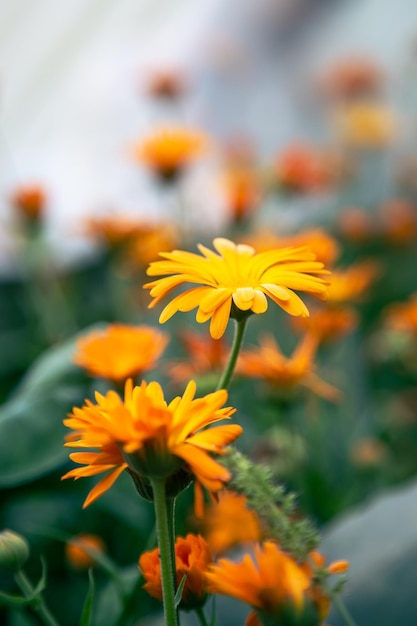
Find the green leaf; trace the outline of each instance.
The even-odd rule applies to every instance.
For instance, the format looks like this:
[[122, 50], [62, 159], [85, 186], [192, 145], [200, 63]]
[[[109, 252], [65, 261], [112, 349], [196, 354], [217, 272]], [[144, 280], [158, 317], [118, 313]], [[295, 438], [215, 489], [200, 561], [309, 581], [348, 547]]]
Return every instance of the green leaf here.
[[63, 419], [73, 406], [81, 404], [88, 394], [90, 383], [81, 370], [71, 363], [71, 359], [77, 337], [65, 343], [49, 349], [35, 362], [10, 400], [0, 408], [0, 487], [15, 487], [29, 482], [59, 468], [68, 458], [68, 451], [63, 447], [66, 430], [63, 424]]
[[94, 581], [93, 572], [91, 568], [88, 572], [89, 578], [89, 587], [88, 591], [83, 608], [81, 617], [80, 626], [90, 626], [92, 622], [93, 609], [94, 589]]
[[177, 608], [181, 602], [183, 589], [187, 578], [187, 574], [185, 573], [182, 578], [177, 589], [174, 600], [175, 604], [175, 608]]
[[4, 606], [15, 607], [24, 606], [31, 603], [34, 597], [26, 598], [22, 596], [8, 594], [0, 591], [0, 606]]

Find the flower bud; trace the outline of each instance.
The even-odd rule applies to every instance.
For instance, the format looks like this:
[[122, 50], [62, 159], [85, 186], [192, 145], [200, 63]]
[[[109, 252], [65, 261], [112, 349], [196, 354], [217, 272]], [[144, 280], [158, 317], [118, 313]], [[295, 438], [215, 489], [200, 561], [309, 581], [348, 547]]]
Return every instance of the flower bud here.
[[29, 545], [25, 538], [18, 534], [10, 530], [6, 529], [0, 533], [0, 571], [16, 571], [20, 570], [29, 557]]

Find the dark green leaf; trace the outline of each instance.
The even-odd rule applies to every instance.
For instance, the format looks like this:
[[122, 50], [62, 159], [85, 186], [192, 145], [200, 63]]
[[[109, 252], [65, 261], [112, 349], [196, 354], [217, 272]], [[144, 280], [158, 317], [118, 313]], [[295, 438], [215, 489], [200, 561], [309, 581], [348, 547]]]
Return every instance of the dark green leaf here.
[[94, 588], [94, 582], [93, 571], [90, 569], [88, 573], [89, 577], [89, 587], [88, 591], [83, 608], [81, 617], [80, 626], [90, 626], [92, 618], [93, 610]]

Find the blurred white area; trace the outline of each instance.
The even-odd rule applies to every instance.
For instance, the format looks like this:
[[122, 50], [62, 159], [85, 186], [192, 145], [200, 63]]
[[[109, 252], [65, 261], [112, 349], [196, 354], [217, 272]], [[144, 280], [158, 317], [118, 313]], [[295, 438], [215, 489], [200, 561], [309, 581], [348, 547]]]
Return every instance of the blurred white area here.
[[[84, 250], [74, 235], [80, 221], [87, 215], [110, 210], [155, 216], [160, 210], [147, 173], [129, 159], [129, 146], [153, 125], [160, 114], [143, 95], [143, 77], [153, 69], [178, 68], [188, 74], [193, 92], [183, 112], [185, 122], [203, 126], [219, 138], [242, 134], [253, 140], [261, 156], [269, 157], [286, 143], [313, 134], [308, 114], [306, 83], [313, 74], [340, 57], [354, 53], [371, 55], [392, 73], [404, 63], [417, 41], [417, 1], [413, 0], [232, 0], [225, 3], [218, 0], [73, 0], [66, 2], [55, 0], [0, 0], [0, 215], [8, 216], [7, 197], [16, 185], [34, 182], [43, 184], [50, 195], [49, 230], [54, 247], [67, 257]], [[211, 187], [212, 171], [198, 172], [199, 199], [205, 199], [208, 215], [218, 202]], [[8, 256], [6, 235], [0, 243], [3, 260]]]

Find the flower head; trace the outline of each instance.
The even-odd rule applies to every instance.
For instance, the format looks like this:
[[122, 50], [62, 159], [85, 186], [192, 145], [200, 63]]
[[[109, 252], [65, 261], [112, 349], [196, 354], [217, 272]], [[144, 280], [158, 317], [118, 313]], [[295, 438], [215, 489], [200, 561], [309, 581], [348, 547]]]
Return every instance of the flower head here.
[[222, 177], [222, 184], [226, 202], [226, 208], [230, 218], [236, 224], [240, 223], [249, 217], [256, 208], [259, 203], [261, 195], [261, 190], [259, 178], [253, 169], [246, 167], [235, 167], [227, 170]]
[[144, 163], [156, 173], [159, 175], [162, 180], [170, 181], [176, 178], [186, 166], [196, 159], [204, 151], [207, 141], [204, 135], [200, 132], [184, 128], [176, 127], [170, 127], [158, 130], [144, 139], [133, 148], [133, 155], [136, 160]]
[[194, 283], [198, 285], [175, 297], [163, 310], [159, 319], [160, 323], [164, 323], [178, 311], [189, 311], [198, 307], [196, 319], [199, 324], [210, 319], [210, 335], [217, 340], [224, 334], [229, 318], [233, 314], [264, 313], [268, 308], [267, 295], [290, 315], [300, 316], [308, 316], [308, 310], [305, 304], [293, 290], [299, 290], [321, 297], [325, 296], [328, 283], [317, 275], [327, 273], [322, 264], [315, 260], [315, 255], [305, 248], [287, 248], [270, 250], [256, 254], [255, 249], [250, 246], [242, 244], [237, 245], [227, 239], [217, 238], [212, 242], [218, 254], [200, 244], [198, 247], [203, 256], [188, 252], [176, 250], [170, 253], [160, 253], [164, 260], [151, 263], [147, 271], [150, 276], [167, 275], [144, 285], [154, 299], [149, 306], [153, 307], [175, 288], [186, 283]]
[[341, 139], [350, 145], [365, 149], [380, 149], [391, 143], [396, 131], [396, 121], [392, 111], [381, 105], [365, 101], [359, 101], [340, 108], [337, 112], [335, 118], [336, 127], [340, 135]]
[[106, 215], [99, 217], [92, 217], [87, 220], [84, 225], [84, 232], [89, 236], [104, 243], [110, 249], [117, 249], [131, 243], [134, 239], [142, 233], [144, 228], [147, 230], [148, 226], [128, 216], [116, 215]]
[[345, 306], [339, 306], [326, 306], [311, 310], [309, 318], [294, 318], [292, 325], [296, 330], [301, 330], [310, 334], [317, 338], [318, 343], [330, 342], [336, 340], [352, 331], [357, 326], [358, 320], [358, 316], [356, 312], [353, 308]]
[[17, 188], [11, 196], [11, 203], [14, 209], [30, 222], [38, 222], [44, 213], [47, 199], [44, 189], [39, 185], [25, 185]]
[[149, 95], [158, 98], [170, 100], [175, 100], [183, 95], [187, 87], [185, 75], [178, 70], [172, 68], [167, 68], [154, 71], [155, 72], [149, 74], [146, 84], [146, 90]]
[[102, 539], [96, 535], [86, 533], [82, 533], [72, 538], [65, 546], [65, 551], [67, 559], [74, 569], [87, 569], [93, 566], [96, 562], [94, 557], [94, 553], [102, 553], [106, 550]]
[[339, 166], [332, 155], [304, 145], [292, 145], [276, 158], [274, 165], [274, 176], [279, 187], [286, 191], [302, 193], [313, 193], [325, 190], [332, 186], [336, 180], [338, 173]]
[[313, 360], [318, 344], [318, 339], [312, 334], [306, 333], [298, 345], [292, 356], [287, 358], [282, 354], [273, 337], [267, 334], [261, 341], [259, 347], [252, 350], [242, 351], [239, 357], [237, 371], [245, 376], [265, 379], [274, 389], [289, 391], [300, 385], [309, 389], [318, 395], [332, 401], [339, 399], [340, 393], [337, 389], [320, 379], [313, 370]]
[[73, 362], [88, 371], [90, 375], [109, 379], [115, 381], [124, 381], [129, 377], [141, 374], [145, 371], [154, 368], [168, 341], [167, 335], [158, 330], [146, 325], [136, 326], [121, 324], [112, 324], [101, 330], [95, 330], [78, 340], [76, 351], [73, 358]]
[[326, 95], [336, 98], [351, 98], [361, 96], [375, 92], [380, 87], [382, 80], [382, 74], [380, 69], [374, 61], [367, 58], [355, 57], [351, 57], [340, 60], [328, 70], [321, 80], [321, 88]]
[[387, 326], [395, 330], [404, 331], [417, 335], [417, 293], [413, 293], [407, 302], [393, 304], [388, 307], [385, 316]]
[[[175, 544], [176, 572], [176, 582], [178, 587], [184, 575], [187, 575], [183, 589], [180, 607], [188, 610], [197, 608], [203, 605], [207, 597], [205, 573], [212, 560], [211, 552], [208, 544], [202, 536], [189, 533], [185, 538], [177, 537]], [[139, 567], [146, 582], [143, 588], [153, 597], [162, 601], [161, 567], [158, 547], [151, 551], [143, 553], [139, 560]]]
[[330, 285], [328, 291], [328, 302], [332, 304], [349, 302], [355, 299], [362, 297], [374, 282], [379, 272], [379, 267], [374, 261], [370, 260], [357, 263], [343, 270], [333, 271], [330, 280]]
[[161, 386], [156, 382], [144, 383], [135, 387], [130, 379], [126, 383], [124, 400], [114, 391], [110, 391], [104, 396], [96, 392], [96, 405], [88, 399], [82, 408], [76, 408], [63, 423], [74, 432], [69, 436], [66, 446], [89, 451], [75, 452], [69, 456], [73, 461], [83, 466], [69, 471], [63, 478], [79, 478], [109, 472], [92, 490], [85, 501], [84, 508], [110, 488], [120, 474], [127, 468], [134, 479], [169, 478], [182, 471], [213, 492], [219, 491], [230, 478], [230, 473], [209, 454], [221, 455], [227, 452], [225, 447], [239, 436], [243, 430], [237, 425], [222, 425], [209, 429], [205, 427], [229, 417], [236, 411], [230, 407], [221, 408], [227, 398], [227, 393], [224, 389], [200, 398], [194, 398], [196, 387], [194, 381], [190, 381], [182, 397], [177, 397], [168, 404], [165, 400]]

